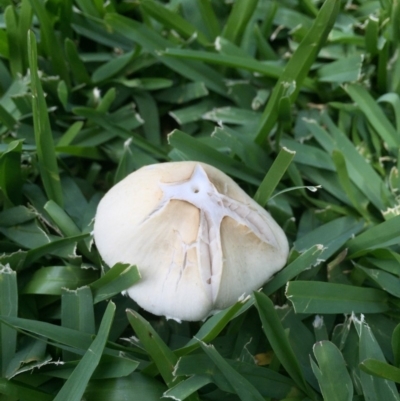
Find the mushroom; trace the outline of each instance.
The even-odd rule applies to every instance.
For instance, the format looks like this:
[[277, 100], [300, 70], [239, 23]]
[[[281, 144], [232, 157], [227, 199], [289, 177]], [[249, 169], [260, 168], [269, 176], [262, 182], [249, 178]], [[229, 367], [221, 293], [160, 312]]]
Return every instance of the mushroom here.
[[130, 297], [146, 310], [154, 314], [177, 320], [195, 321], [204, 319], [211, 314], [228, 307], [260, 287], [275, 273], [285, 265], [288, 253], [288, 241], [283, 231], [266, 210], [249, 197], [231, 178], [212, 166], [200, 162], [187, 161], [156, 164], [144, 167], [131, 174], [114, 186], [103, 198], [98, 207], [95, 219], [94, 234], [96, 245], [104, 261], [111, 266], [119, 262], [137, 265], [142, 279], [126, 291]]

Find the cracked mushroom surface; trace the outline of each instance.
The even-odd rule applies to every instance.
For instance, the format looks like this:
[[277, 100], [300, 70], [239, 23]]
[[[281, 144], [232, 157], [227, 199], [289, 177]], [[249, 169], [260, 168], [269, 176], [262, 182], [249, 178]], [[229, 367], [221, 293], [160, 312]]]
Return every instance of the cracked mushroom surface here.
[[195, 321], [204, 319], [211, 314], [230, 306], [244, 296], [259, 288], [275, 273], [285, 265], [289, 251], [287, 239], [283, 231], [266, 210], [249, 197], [234, 181], [221, 171], [204, 163], [188, 161], [164, 163], [146, 166], [134, 172], [110, 189], [100, 202], [95, 219], [94, 234], [96, 245], [104, 261], [110, 266], [119, 262], [137, 265], [142, 279], [127, 291], [130, 297], [146, 310], [154, 314], [177, 320]]

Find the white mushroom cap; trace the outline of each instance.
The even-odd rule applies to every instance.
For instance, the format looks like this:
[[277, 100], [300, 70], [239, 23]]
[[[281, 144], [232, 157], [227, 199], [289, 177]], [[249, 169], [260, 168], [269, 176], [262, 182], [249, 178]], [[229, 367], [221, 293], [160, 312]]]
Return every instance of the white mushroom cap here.
[[104, 261], [111, 266], [119, 262], [137, 265], [143, 278], [126, 292], [145, 310], [157, 315], [163, 315], [176, 320], [198, 321], [205, 318], [212, 313], [230, 306], [243, 295], [247, 295], [259, 288], [275, 273], [285, 265], [289, 251], [287, 239], [283, 231], [266, 210], [249, 197], [234, 181], [218, 169], [204, 163], [188, 161], [157, 164], [144, 167], [131, 174], [114, 186], [104, 197], [98, 206], [94, 228], [95, 243]]

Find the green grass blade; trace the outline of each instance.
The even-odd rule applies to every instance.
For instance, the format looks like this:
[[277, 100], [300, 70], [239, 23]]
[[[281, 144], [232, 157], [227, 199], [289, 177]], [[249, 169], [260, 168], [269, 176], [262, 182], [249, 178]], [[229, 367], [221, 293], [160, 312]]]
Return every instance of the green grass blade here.
[[18, 44], [20, 53], [22, 58], [23, 68], [22, 73], [26, 72], [28, 67], [28, 52], [27, 33], [32, 25], [33, 15], [33, 11], [29, 0], [23, 0], [20, 2], [20, 6], [18, 18], [19, 19], [18, 26]]
[[384, 379], [390, 381], [397, 383], [400, 383], [400, 369], [394, 366], [390, 365], [385, 362], [375, 359], [369, 358], [360, 363], [360, 367], [362, 371], [370, 375]]
[[[121, 354], [119, 357], [108, 355], [103, 355], [98, 366], [94, 372], [91, 380], [108, 379], [112, 379], [129, 376], [138, 366], [139, 362], [133, 360], [126, 356]], [[75, 361], [67, 362], [62, 365], [55, 366], [53, 365], [49, 365], [41, 367], [41, 372], [45, 375], [51, 377], [55, 377], [67, 380], [73, 372], [79, 362]]]
[[82, 11], [86, 14], [90, 15], [90, 16], [99, 18], [101, 14], [96, 6], [96, 1], [88, 0], [77, 0], [76, 2], [79, 6]]
[[363, 272], [382, 289], [388, 293], [396, 297], [400, 298], [400, 279], [394, 275], [379, 269], [375, 269], [365, 268], [357, 264], [356, 267]]
[[9, 51], [9, 58], [11, 74], [15, 77], [19, 74], [23, 75], [23, 63], [21, 51], [19, 44], [18, 37], [18, 26], [16, 14], [14, 9], [12, 6], [8, 6], [4, 12], [4, 19], [6, 24], [8, 44], [9, 48], [13, 50]]
[[[17, 277], [15, 272], [8, 266], [4, 266], [0, 264], [0, 315], [5, 316], [16, 317], [18, 312], [18, 298]], [[17, 333], [15, 329], [0, 323], [0, 348], [1, 352], [0, 361], [0, 373], [2, 377], [4, 377], [8, 366], [15, 353], [17, 345]]]
[[239, 0], [235, 1], [227, 22], [222, 33], [222, 36], [227, 39], [234, 43], [239, 43], [246, 27], [258, 4], [258, 0]]
[[115, 312], [115, 303], [109, 302], [103, 317], [96, 337], [74, 371], [53, 400], [56, 401], [79, 401], [81, 400], [87, 385], [94, 371], [98, 365], [108, 338], [109, 333]]
[[204, 46], [209, 45], [209, 42], [205, 35], [190, 23], [182, 17], [176, 13], [169, 10], [164, 6], [158, 2], [151, 0], [141, 0], [140, 6], [144, 12], [158, 21], [166, 27], [174, 30], [187, 39], [195, 35], [198, 42]]
[[65, 53], [70, 65], [71, 71], [77, 83], [89, 84], [91, 81], [90, 77], [85, 65], [81, 59], [78, 52], [75, 44], [72, 40], [67, 38], [65, 42]]
[[348, 57], [332, 62], [321, 67], [318, 71], [319, 81], [322, 82], [343, 83], [348, 82], [355, 82], [360, 78], [363, 58], [363, 56], [357, 54], [353, 56]]
[[214, 11], [211, 0], [196, 0], [196, 3], [199, 9], [202, 20], [211, 38], [214, 39], [219, 35], [220, 31], [220, 27], [218, 19]]
[[93, 307], [93, 298], [89, 287], [81, 287], [74, 291], [63, 289], [61, 307], [61, 322], [63, 327], [67, 327], [79, 331], [91, 334], [95, 334], [95, 325]]
[[[80, 236], [81, 232], [69, 215], [61, 208], [58, 204], [51, 200], [49, 200], [44, 206], [44, 208], [49, 215], [63, 234], [68, 237], [75, 237]], [[78, 241], [78, 247], [79, 251], [90, 260], [94, 261], [96, 259], [90, 251], [83, 241]]]
[[391, 150], [396, 151], [400, 145], [400, 138], [395, 129], [377, 103], [373, 98], [367, 89], [362, 86], [357, 84], [345, 86], [345, 88], [348, 94], [359, 107], [367, 119], [382, 139], [388, 146]]
[[315, 245], [309, 249], [304, 252], [292, 262], [281, 271], [275, 275], [273, 279], [265, 284], [263, 291], [266, 295], [270, 295], [276, 291], [298, 275], [302, 272], [317, 264], [321, 258], [321, 254], [325, 248], [320, 245]]
[[400, 216], [396, 216], [388, 220], [372, 227], [348, 242], [347, 245], [348, 245], [351, 257], [355, 257], [370, 250], [391, 245], [398, 244], [400, 237], [399, 227], [400, 225]]
[[165, 150], [149, 142], [141, 136], [135, 132], [131, 132], [127, 129], [122, 126], [110, 121], [108, 116], [98, 112], [99, 111], [88, 108], [77, 108], [73, 110], [75, 113], [87, 118], [100, 126], [113, 135], [118, 136], [126, 140], [131, 140], [133, 144], [141, 149], [162, 159], [166, 158]]
[[82, 121], [78, 121], [71, 125], [63, 135], [58, 141], [57, 143], [57, 147], [60, 147], [69, 146], [73, 141], [79, 133], [84, 125]]
[[128, 319], [134, 330], [137, 336], [157, 367], [162, 377], [169, 388], [173, 387], [178, 382], [172, 373], [175, 365], [178, 360], [176, 356], [147, 321], [136, 312], [132, 310], [127, 310]]
[[85, 349], [91, 344], [91, 336], [87, 334], [81, 333], [74, 330], [65, 328], [45, 322], [35, 321], [35, 320], [12, 317], [0, 316], [0, 321], [16, 329], [26, 331], [31, 333], [35, 336], [42, 336], [63, 344], [79, 349]]
[[15, 355], [8, 367], [6, 377], [10, 379], [38, 365], [46, 363], [49, 358], [46, 354], [47, 342], [42, 339], [26, 338], [19, 344], [18, 351]]
[[68, 237], [81, 235], [81, 233], [79, 229], [73, 221], [67, 214], [55, 201], [49, 200], [44, 206], [44, 208], [49, 215], [63, 234]]
[[67, 238], [60, 239], [41, 246], [36, 247], [28, 251], [26, 255], [26, 259], [23, 265], [24, 269], [28, 267], [35, 261], [48, 254], [53, 254], [58, 251], [64, 249], [62, 248], [67, 248], [81, 240], [88, 238], [90, 234], [86, 233], [81, 235]]
[[392, 337], [391, 340], [391, 345], [393, 352], [395, 365], [400, 367], [400, 324], [397, 324], [397, 325], [393, 331]]
[[148, 141], [156, 145], [161, 145], [160, 123], [157, 117], [158, 113], [158, 107], [156, 102], [152, 96], [148, 92], [142, 91], [138, 91], [134, 96], [134, 98], [139, 110], [139, 112], [144, 121], [143, 128], [146, 137]]
[[99, 279], [91, 283], [90, 286], [93, 292], [94, 303], [106, 300], [117, 294], [126, 290], [135, 284], [141, 277], [139, 272], [136, 266], [119, 263], [115, 265], [104, 275]]
[[[350, 239], [356, 235], [364, 228], [364, 221], [359, 221], [354, 218], [349, 216], [338, 218], [320, 226], [309, 232], [303, 234], [294, 242], [294, 249], [301, 252], [317, 244], [321, 244], [324, 248], [320, 258], [325, 259], [330, 257], [346, 243]], [[335, 232], [335, 236], [331, 234]]]
[[301, 281], [292, 281], [287, 284], [286, 291], [286, 297], [290, 300], [294, 307], [296, 313], [316, 313], [320, 314], [355, 313], [378, 313], [387, 311], [389, 309], [387, 293], [378, 289], [358, 287], [341, 284], [323, 282]]
[[168, 57], [173, 57], [179, 59], [195, 60], [228, 67], [241, 69], [255, 73], [261, 74], [266, 77], [275, 78], [279, 78], [282, 73], [282, 68], [274, 63], [263, 62], [263, 63], [249, 56], [245, 57], [236, 55], [218, 54], [212, 52], [197, 50], [192, 50], [173, 48], [167, 48], [163, 54]]
[[332, 154], [335, 149], [340, 151], [346, 160], [346, 164], [349, 176], [354, 185], [358, 187], [375, 207], [381, 211], [385, 209], [385, 198], [390, 199], [391, 195], [385, 186], [381, 178], [371, 165], [365, 158], [361, 156], [359, 152], [349, 138], [337, 127], [326, 113], [322, 114], [322, 122], [328, 126], [331, 135], [315, 121], [309, 121], [305, 122], [315, 138], [328, 153]]
[[153, 31], [149, 30], [146, 26], [137, 22], [118, 15], [108, 14], [105, 19], [106, 23], [110, 25], [115, 31], [126, 37], [134, 42], [138, 43], [145, 49], [150, 52], [168, 67], [195, 82], [203, 82], [210, 89], [224, 96], [227, 96], [227, 89], [224, 83], [224, 77], [208, 66], [198, 63], [185, 61], [175, 60], [168, 57], [159, 56], [159, 52], [169, 48], [174, 47], [172, 42], [166, 40]]
[[386, 93], [378, 98], [377, 101], [378, 103], [385, 102], [386, 102], [392, 105], [395, 116], [395, 120], [396, 122], [395, 127], [398, 129], [396, 130], [400, 129], [400, 96], [396, 93]]
[[27, 222], [35, 219], [36, 215], [33, 211], [23, 206], [18, 206], [9, 208], [0, 213], [0, 227], [9, 227]]
[[313, 62], [314, 62], [319, 50], [324, 43], [336, 19], [339, 9], [340, 2], [337, 0], [326, 0], [320, 10], [312, 26], [290, 59], [275, 87], [267, 104], [259, 127], [256, 141], [261, 144], [267, 137], [277, 120], [280, 100], [285, 94], [287, 85], [294, 85], [294, 91], [288, 95], [292, 103], [296, 98]]
[[289, 166], [296, 153], [286, 148], [282, 148], [276, 158], [274, 162], [268, 171], [254, 196], [254, 200], [262, 206], [265, 207], [269, 199]]
[[[353, 319], [353, 323], [357, 331], [359, 338], [359, 364], [369, 359], [375, 359], [382, 362], [386, 362], [382, 351], [375, 337], [370, 328], [362, 317], [360, 320], [354, 317]], [[368, 374], [361, 370], [360, 374], [361, 384], [363, 392], [369, 396], [373, 400], [378, 400], [399, 401], [400, 398], [395, 383]]]
[[[63, 48], [61, 45], [53, 27], [52, 17], [43, 3], [39, 0], [29, 0], [34, 11], [40, 23], [40, 29], [42, 45], [44, 51], [49, 56], [54, 69], [54, 70], [69, 87], [70, 85], [70, 81], [66, 61], [63, 52]], [[31, 32], [28, 37], [28, 52], [32, 53], [33, 42], [31, 42], [33, 33]], [[32, 74], [32, 62], [30, 60], [30, 69]], [[29, 57], [32, 57], [31, 53]]]
[[29, 64], [31, 76], [32, 102], [35, 136], [38, 157], [41, 174], [41, 178], [48, 198], [56, 202], [59, 206], [63, 206], [63, 198], [53, 140], [47, 109], [46, 103], [42, 88], [38, 74], [36, 41], [34, 33], [30, 31], [28, 34]]
[[[255, 365], [253, 361], [243, 362], [238, 360], [226, 359], [226, 363], [249, 382], [264, 397], [268, 397], [279, 400], [288, 397], [301, 394], [299, 390], [295, 385], [293, 381], [286, 376], [269, 368]], [[193, 354], [180, 358], [175, 368], [175, 373], [177, 376], [192, 377], [206, 377], [210, 379], [222, 390], [231, 393], [235, 393], [234, 388], [228, 381], [224, 374], [206, 354], [194, 353]], [[183, 388], [185, 388], [185, 382], [181, 382]], [[257, 320], [256, 325], [260, 324]], [[171, 393], [174, 389], [175, 388], [171, 388]], [[178, 390], [180, 385], [176, 386]]]
[[[347, 370], [345, 361], [339, 349], [332, 343], [328, 341], [322, 341], [314, 344], [313, 351], [318, 364], [318, 366], [311, 358], [311, 363], [313, 371], [317, 378], [320, 386], [324, 401], [353, 401], [353, 383]], [[340, 386], [336, 385], [340, 382]]]
[[20, 400], [18, 399], [29, 401], [51, 401], [55, 398], [53, 395], [36, 389], [35, 387], [24, 384], [16, 381], [0, 378], [0, 393], [8, 398], [1, 397], [2, 400]]
[[200, 342], [200, 346], [206, 354], [214, 363], [224, 376], [229, 384], [231, 385], [235, 392], [242, 401], [264, 401], [264, 399], [258, 391], [252, 384], [233, 368], [229, 364], [217, 351], [213, 345], [208, 345], [204, 343]]
[[89, 284], [98, 277], [98, 272], [92, 269], [83, 268], [73, 265], [67, 265], [65, 266], [49, 266], [43, 267], [37, 270], [36, 271], [23, 289], [23, 293], [28, 294], [57, 295], [61, 295], [64, 289], [76, 290], [78, 288]]
[[130, 401], [139, 394], [140, 401], [155, 401], [162, 400], [162, 396], [166, 389], [165, 388], [160, 381], [143, 374], [134, 372], [133, 374], [128, 377], [115, 380], [98, 380], [90, 382], [85, 394], [84, 399], [86, 401], [119, 401], [128, 400]]
[[335, 149], [332, 154], [332, 159], [335, 164], [338, 175], [339, 181], [343, 189], [351, 202], [353, 206], [360, 214], [367, 221], [371, 220], [367, 208], [368, 202], [366, 198], [364, 198], [360, 192], [355, 190], [350, 180], [346, 164], [346, 160], [341, 152]]
[[288, 340], [283, 327], [272, 302], [265, 294], [259, 293], [254, 293], [255, 302], [262, 324], [263, 330], [272, 348], [278, 359], [293, 380], [302, 391], [307, 394], [311, 399], [315, 399], [315, 394], [306, 382], [302, 371], [298, 361]]
[[[93, 297], [90, 288], [85, 286], [72, 291], [63, 288], [61, 300], [61, 321], [62, 327], [65, 327], [82, 332], [91, 334], [95, 334], [95, 322], [93, 306]], [[63, 351], [63, 357], [64, 361], [73, 360], [77, 358], [76, 354], [71, 353], [67, 351]]]
[[7, 147], [7, 148], [0, 156], [0, 187], [5, 198], [5, 201], [8, 206], [20, 204], [22, 199], [22, 190], [23, 180], [21, 166], [22, 141], [12, 141]]
[[192, 83], [184, 84], [180, 85], [176, 85], [171, 88], [166, 89], [156, 94], [156, 99], [161, 101], [169, 103], [182, 104], [200, 98], [207, 96], [209, 93], [205, 85], [201, 82], [196, 82]]
[[208, 384], [212, 383], [212, 379], [208, 377], [202, 376], [193, 375], [186, 380], [182, 381], [175, 386], [168, 390], [163, 394], [163, 398], [170, 398], [176, 401], [182, 401], [200, 389]]
[[[1, 322], [25, 334], [27, 333], [34, 338], [40, 339], [47, 338], [49, 343], [51, 343], [61, 349], [74, 350], [79, 350], [79, 354], [84, 354], [90, 346], [93, 340], [93, 336], [87, 333], [80, 332], [72, 329], [49, 323], [31, 319], [26, 319], [14, 317], [0, 316], [0, 322]], [[116, 358], [120, 358], [120, 351], [117, 349], [121, 349], [125, 351], [129, 350], [116, 344], [111, 343], [113, 348], [106, 348], [104, 352], [107, 355]]]
[[9, 130], [13, 130], [17, 123], [17, 122], [13, 116], [0, 104], [0, 122], [2, 122]]
[[116, 76], [122, 73], [123, 71], [128, 65], [132, 60], [134, 56], [134, 52], [133, 51], [126, 53], [113, 58], [108, 62], [103, 64], [97, 69], [96, 69], [92, 75], [92, 79], [94, 83], [98, 84], [102, 82], [102, 81], [106, 81], [111, 79]]
[[199, 347], [199, 340], [206, 343], [210, 342], [216, 338], [236, 315], [239, 312], [243, 305], [240, 301], [232, 306], [216, 314], [211, 317], [203, 324], [199, 330], [187, 344], [183, 347], [175, 351], [176, 355], [180, 356], [185, 355], [191, 352]]

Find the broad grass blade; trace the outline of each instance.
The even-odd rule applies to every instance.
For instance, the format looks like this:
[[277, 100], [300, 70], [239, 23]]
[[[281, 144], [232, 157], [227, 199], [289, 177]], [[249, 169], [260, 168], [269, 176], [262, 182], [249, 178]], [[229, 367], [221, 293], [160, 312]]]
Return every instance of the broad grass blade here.
[[200, 63], [176, 60], [169, 57], [160, 56], [159, 52], [171, 47], [174, 47], [172, 42], [168, 41], [160, 36], [154, 31], [148, 29], [145, 25], [133, 20], [117, 15], [111, 14], [107, 14], [105, 20], [113, 29], [133, 42], [139, 43], [142, 47], [155, 56], [164, 64], [168, 67], [195, 82], [203, 82], [210, 89], [224, 96], [227, 96], [227, 89], [223, 82], [223, 76], [218, 73], [210, 67]]
[[[61, 299], [61, 321], [62, 327], [66, 327], [71, 329], [90, 334], [95, 334], [95, 322], [93, 304], [93, 298], [92, 293], [89, 287], [85, 286], [72, 291], [63, 288]], [[63, 354], [65, 361], [77, 359], [76, 354], [74, 354], [64, 351]]]
[[23, 268], [27, 268], [35, 261], [46, 255], [55, 253], [61, 249], [69, 247], [73, 245], [79, 241], [89, 237], [90, 233], [85, 233], [87, 234], [82, 234], [74, 237], [64, 238], [51, 242], [47, 244], [36, 247], [28, 251], [26, 257]]
[[254, 200], [262, 206], [264, 207], [273, 193], [290, 164], [293, 159], [296, 153], [286, 148], [282, 148], [279, 153], [274, 162], [268, 171], [254, 196]]
[[53, 395], [39, 390], [32, 386], [27, 385], [19, 382], [6, 379], [0, 377], [0, 394], [6, 396], [5, 400], [9, 399], [14, 400], [19, 399], [29, 401], [51, 401], [55, 399]]
[[281, 271], [275, 275], [273, 279], [265, 284], [263, 291], [266, 295], [270, 295], [276, 291], [298, 275], [302, 272], [319, 263], [320, 257], [324, 249], [324, 247], [320, 245], [316, 245], [305, 251], [286, 267]]
[[118, 263], [108, 270], [106, 274], [99, 279], [91, 283], [90, 287], [93, 292], [94, 303], [98, 303], [126, 290], [132, 286], [138, 281], [140, 280], [140, 274], [136, 266]]
[[395, 365], [399, 367], [400, 367], [400, 324], [397, 324], [397, 325], [393, 332], [391, 340], [391, 344], [393, 352]]
[[[264, 397], [269, 397], [275, 399], [284, 399], [287, 397], [301, 394], [299, 390], [290, 378], [267, 367], [256, 366], [253, 361], [250, 363], [243, 362], [236, 360], [226, 359], [225, 361], [238, 373], [254, 386], [259, 393]], [[236, 393], [234, 388], [214, 362], [206, 354], [195, 353], [180, 358], [175, 368], [175, 375], [180, 376], [208, 377], [213, 382], [222, 390], [231, 393]]]
[[[344, 217], [340, 217], [320, 226], [313, 230], [300, 236], [294, 243], [294, 249], [301, 252], [310, 248], [316, 244], [322, 245], [324, 249], [320, 256], [322, 259], [326, 259], [333, 255], [342, 246], [353, 237], [359, 233], [364, 228], [364, 221], [358, 221], [354, 218], [349, 216]], [[335, 236], [331, 234], [335, 232]]]
[[237, 302], [237, 303], [230, 307], [216, 314], [211, 317], [204, 323], [196, 334], [184, 347], [179, 349], [175, 351], [176, 355], [180, 356], [185, 355], [191, 352], [199, 347], [199, 340], [206, 343], [210, 342], [218, 336], [221, 332], [236, 315], [241, 309], [243, 305], [241, 302]]
[[[360, 371], [361, 384], [364, 394], [369, 396], [371, 400], [399, 401], [400, 399], [395, 383], [368, 374], [363, 371]], [[359, 363], [362, 363], [366, 360], [371, 359], [375, 359], [382, 362], [386, 362], [383, 353], [376, 340], [369, 326], [367, 325], [362, 316], [361, 319], [353, 318], [353, 323], [357, 331], [359, 338]]]
[[[16, 272], [12, 270], [8, 265], [4, 266], [0, 264], [0, 315], [5, 316], [16, 317], [18, 312], [18, 298], [17, 277]], [[7, 368], [15, 353], [17, 345], [17, 334], [16, 330], [9, 326], [0, 323], [0, 348], [1, 352], [0, 361], [0, 373], [2, 377], [5, 377]]]
[[86, 350], [89, 346], [91, 342], [91, 335], [85, 333], [81, 333], [75, 330], [65, 328], [45, 322], [36, 321], [28, 319], [13, 317], [0, 316], [0, 321], [13, 328], [31, 333], [35, 336], [40, 336], [45, 337], [55, 342], [68, 345], [69, 347], [73, 347], [82, 350]]
[[94, 371], [98, 365], [108, 338], [115, 311], [115, 303], [109, 302], [100, 325], [100, 327], [96, 337], [74, 371], [53, 400], [56, 401], [80, 401], [85, 391], [87, 385]]
[[118, 401], [127, 400], [132, 401], [133, 397], [138, 398], [142, 401], [152, 401], [161, 400], [162, 396], [166, 389], [164, 385], [158, 380], [140, 373], [135, 372], [127, 377], [114, 380], [94, 380], [90, 382], [85, 392], [84, 399], [87, 401], [109, 401], [113, 400]]
[[356, 84], [345, 86], [347, 92], [353, 100], [361, 109], [367, 119], [381, 137], [384, 142], [387, 143], [388, 147], [393, 150], [397, 150], [400, 145], [400, 138], [396, 130], [390, 122], [378, 104], [373, 98], [368, 90], [363, 86]]
[[3, 193], [5, 200], [5, 202], [8, 207], [20, 204], [22, 199], [22, 192], [23, 178], [21, 168], [21, 163], [22, 141], [12, 141], [7, 147], [0, 157], [0, 187]]
[[140, 341], [156, 365], [165, 382], [169, 388], [173, 387], [177, 382], [173, 374], [173, 370], [178, 358], [164, 342], [158, 334], [147, 321], [136, 312], [132, 310], [127, 310], [128, 319]]
[[394, 275], [379, 269], [366, 268], [356, 263], [356, 268], [360, 270], [367, 275], [369, 279], [375, 282], [380, 288], [384, 290], [388, 293], [400, 299], [400, 279]]
[[208, 345], [201, 342], [200, 345], [203, 350], [207, 355], [214, 363], [224, 376], [235, 392], [242, 401], [263, 401], [264, 399], [254, 386], [238, 372], [230, 366], [228, 362], [218, 353], [213, 345]]
[[234, 43], [240, 43], [241, 37], [252, 15], [258, 4], [258, 0], [237, 0], [234, 4], [231, 12], [222, 33], [222, 36], [227, 39]]
[[[313, 351], [318, 364], [318, 366], [311, 358], [311, 363], [313, 371], [318, 380], [324, 401], [353, 401], [353, 383], [347, 370], [345, 361], [339, 349], [330, 341], [322, 341], [314, 344]], [[341, 386], [337, 386], [339, 382]]]
[[[68, 70], [65, 58], [63, 52], [63, 48], [53, 28], [52, 16], [48, 11], [43, 3], [39, 0], [29, 0], [36, 16], [40, 23], [40, 28], [42, 47], [47, 56], [51, 55], [50, 59], [54, 70], [69, 87], [70, 84]], [[29, 63], [31, 74], [33, 69], [32, 64], [31, 54], [33, 46], [32, 39], [33, 32], [28, 32], [28, 41]], [[64, 13], [64, 17], [66, 17], [68, 13]]]
[[209, 42], [205, 35], [194, 26], [182, 17], [175, 12], [171, 11], [160, 3], [153, 0], [144, 0], [140, 2], [140, 5], [144, 13], [145, 13], [152, 17], [161, 23], [166, 27], [174, 30], [187, 39], [195, 35], [198, 42], [204, 46], [209, 45]]
[[213, 382], [212, 379], [206, 376], [193, 375], [187, 379], [179, 383], [175, 386], [168, 390], [163, 394], [163, 398], [171, 398], [176, 401], [182, 401], [203, 387]]
[[360, 369], [367, 374], [400, 384], [400, 369], [385, 362], [375, 359], [369, 358], [360, 363]]
[[278, 117], [278, 109], [281, 98], [285, 96], [286, 88], [290, 85], [294, 86], [293, 92], [288, 95], [292, 103], [296, 99], [303, 82], [306, 77], [313, 62], [314, 62], [321, 47], [324, 43], [337, 17], [340, 7], [340, 2], [337, 0], [326, 0], [320, 10], [312, 26], [290, 59], [276, 85], [266, 106], [258, 131], [256, 142], [261, 143], [265, 140], [272, 129]]
[[320, 314], [355, 313], [380, 313], [389, 310], [388, 299], [387, 293], [381, 290], [370, 288], [358, 287], [349, 285], [314, 281], [293, 281], [288, 283], [286, 290], [286, 297], [290, 300], [294, 307], [296, 313], [316, 313]]
[[350, 254], [349, 256], [353, 258], [374, 249], [381, 248], [400, 243], [400, 233], [399, 229], [400, 225], [400, 215], [376, 225], [367, 230], [353, 239], [349, 240], [347, 244], [349, 248]]
[[263, 330], [273, 350], [280, 362], [293, 380], [302, 391], [307, 394], [311, 399], [315, 399], [315, 393], [309, 386], [305, 380], [302, 370], [286, 336], [285, 332], [272, 302], [265, 294], [259, 293], [254, 293], [255, 302], [262, 324]]
[[265, 62], [263, 63], [249, 56], [225, 54], [218, 54], [211, 52], [199, 50], [195, 50], [174, 48], [167, 48], [163, 54], [164, 56], [171, 57], [178, 59], [183, 59], [209, 63], [237, 69], [245, 70], [253, 73], [257, 73], [269, 78], [279, 78], [282, 74], [282, 69], [274, 63], [270, 62]]
[[[123, 355], [118, 357], [110, 355], [103, 355], [98, 366], [94, 372], [91, 379], [94, 380], [116, 378], [129, 376], [138, 366], [140, 363]], [[76, 360], [72, 362], [66, 362], [61, 365], [53, 365], [51, 364], [41, 367], [41, 372], [45, 375], [51, 377], [55, 377], [67, 380], [73, 372], [79, 362]]]
[[92, 269], [83, 268], [79, 266], [71, 265], [64, 266], [50, 266], [41, 268], [36, 271], [23, 289], [22, 294], [62, 295], [63, 289], [75, 290], [80, 287], [90, 284], [98, 277], [98, 272]]
[[41, 174], [41, 178], [48, 198], [52, 200], [62, 207], [63, 203], [63, 198], [55, 151], [52, 133], [49, 120], [45, 98], [38, 74], [37, 53], [36, 41], [34, 33], [29, 31], [28, 36], [29, 63], [31, 78], [32, 100], [33, 115], [35, 135], [35, 139]]

